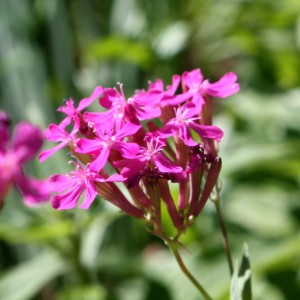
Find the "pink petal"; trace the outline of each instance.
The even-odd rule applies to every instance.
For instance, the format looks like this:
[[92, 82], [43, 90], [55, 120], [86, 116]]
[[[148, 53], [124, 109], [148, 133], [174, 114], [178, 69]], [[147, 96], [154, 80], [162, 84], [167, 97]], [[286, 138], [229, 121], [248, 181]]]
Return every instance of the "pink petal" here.
[[184, 85], [191, 89], [198, 87], [199, 87], [202, 82], [204, 77], [203, 76], [202, 71], [201, 73], [200, 69], [195, 69], [189, 72], [184, 72], [182, 76], [182, 81]]
[[227, 97], [236, 93], [239, 91], [240, 87], [238, 83], [236, 83], [237, 79], [237, 75], [232, 72], [228, 72], [230, 73], [225, 74], [220, 80], [212, 84], [207, 81], [203, 81], [203, 88], [205, 92], [209, 95], [216, 97], [221, 98]]
[[111, 120], [113, 118], [114, 112], [111, 110], [107, 110], [109, 111], [101, 112], [84, 112], [83, 117], [85, 121], [85, 122], [90, 123], [88, 122], [92, 123], [96, 124], [96, 125], [103, 122], [104, 120], [109, 119]]
[[113, 102], [115, 105], [117, 104], [121, 105], [123, 101], [126, 101], [123, 98], [115, 88], [106, 88], [102, 90], [104, 95], [103, 97], [99, 99], [99, 103], [105, 108], [111, 109]]
[[63, 142], [50, 149], [45, 150], [40, 153], [38, 157], [40, 162], [44, 162], [45, 161], [52, 155], [56, 152], [61, 149], [67, 145], [67, 142]]
[[201, 125], [194, 123], [190, 123], [190, 127], [199, 134], [201, 138], [208, 139], [213, 139], [219, 141], [222, 139], [223, 135], [223, 131], [219, 128], [216, 126]]
[[50, 124], [46, 130], [44, 131], [44, 135], [46, 139], [50, 141], [57, 142], [65, 140], [68, 135], [68, 134], [64, 128], [64, 127], [61, 126], [56, 124]]
[[38, 151], [42, 146], [43, 142], [42, 133], [39, 127], [33, 125], [27, 122], [21, 122], [16, 125], [13, 138], [13, 148], [15, 152], [18, 152], [19, 163], [23, 163], [32, 159], [36, 155]]
[[120, 128], [114, 136], [115, 140], [120, 140], [126, 137], [134, 134], [142, 127], [141, 125], [137, 125], [130, 122], [127, 122]]
[[49, 200], [50, 198], [50, 193], [52, 192], [53, 188], [51, 183], [47, 180], [41, 180], [29, 177], [30, 176], [26, 176], [21, 172], [20, 172], [16, 174], [15, 175], [13, 179], [16, 186], [23, 196], [23, 197], [25, 204], [32, 206], [33, 205], [37, 205], [45, 202]]
[[55, 192], [61, 192], [67, 190], [76, 185], [76, 182], [74, 182], [73, 178], [59, 174], [54, 174], [56, 175], [52, 175], [49, 179], [52, 184], [53, 184], [53, 188]]
[[[189, 128], [186, 126], [182, 126], [179, 131], [179, 138], [183, 140], [184, 144], [188, 146], [194, 146], [198, 144], [193, 140], [193, 139], [190, 132]], [[192, 122], [188, 124], [193, 124], [193, 122]]]
[[90, 169], [93, 171], [98, 172], [104, 167], [107, 162], [110, 153], [110, 149], [106, 146], [104, 146], [100, 153], [97, 157], [90, 165]]
[[158, 136], [164, 139], [174, 135], [177, 134], [178, 130], [177, 126], [170, 122], [168, 125], [168, 123], [166, 124], [161, 128], [157, 131]]
[[79, 112], [86, 108], [87, 107], [93, 102], [97, 99], [101, 98], [100, 97], [103, 93], [103, 87], [101, 86], [97, 86], [94, 90], [92, 94], [89, 98], [83, 98], [79, 103], [77, 110]]
[[52, 198], [52, 205], [55, 209], [60, 210], [62, 210], [73, 209], [76, 205], [79, 199], [79, 198], [83, 191], [83, 186], [79, 186], [76, 188], [72, 189], [65, 193], [56, 195]]
[[166, 173], [177, 173], [182, 172], [182, 168], [171, 161], [164, 155], [162, 153], [158, 153], [154, 155], [153, 161], [154, 161], [156, 166], [158, 167], [159, 171]]
[[91, 153], [101, 151], [101, 150], [104, 146], [106, 144], [97, 139], [94, 140], [82, 138], [83, 139], [79, 139], [77, 142], [76, 152], [81, 153]]
[[173, 75], [172, 80], [172, 84], [166, 87], [167, 90], [164, 95], [166, 97], [170, 96], [174, 96], [174, 93], [175, 95], [177, 89], [178, 89], [180, 82], [180, 76], [178, 75]]
[[120, 142], [115, 142], [112, 147], [120, 152], [124, 158], [134, 158], [138, 152], [140, 148], [138, 144], [134, 143]]
[[78, 206], [82, 209], [88, 209], [93, 201], [94, 201], [97, 195], [97, 192], [95, 187], [93, 183], [92, 183], [87, 180], [86, 181], [86, 192], [84, 200], [80, 206]]

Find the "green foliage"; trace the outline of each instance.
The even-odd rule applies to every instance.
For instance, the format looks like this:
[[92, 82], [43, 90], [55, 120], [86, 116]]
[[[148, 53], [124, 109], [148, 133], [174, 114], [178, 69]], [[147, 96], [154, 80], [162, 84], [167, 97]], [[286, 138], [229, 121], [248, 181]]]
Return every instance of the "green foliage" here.
[[[35, 0], [0, 1], [0, 109], [7, 110], [14, 122], [25, 119], [44, 127], [61, 119], [55, 111], [62, 99], [72, 97], [77, 101], [91, 92], [96, 85], [111, 86], [121, 81], [131, 90], [147, 86], [147, 81], [160, 77], [170, 83], [172, 74], [199, 67], [211, 81], [231, 70], [238, 74], [242, 92], [225, 101], [215, 101], [216, 124], [224, 129], [225, 137], [220, 146], [220, 154], [223, 162], [221, 204], [229, 235], [234, 261], [239, 260], [241, 245], [246, 241], [249, 246], [251, 265], [251, 279], [253, 299], [294, 300], [300, 293], [299, 270], [300, 266], [299, 241], [300, 212], [299, 193], [300, 171], [300, 135], [299, 16], [300, 2], [296, 0], [276, 1], [266, 0], [260, 1], [152, 0], [107, 0], [103, 1], [65, 0], [42, 1]], [[48, 205], [37, 208], [25, 208], [18, 194], [11, 192], [0, 215], [0, 299], [8, 300], [69, 299], [101, 299], [106, 300], [147, 299], [197, 300], [200, 295], [181, 273], [173, 258], [161, 242], [147, 233], [143, 223], [125, 216], [100, 199], [88, 211], [56, 212]], [[191, 230], [182, 238], [188, 249], [181, 250], [187, 265], [215, 299], [230, 299], [230, 280], [221, 238], [212, 203], [208, 203]], [[66, 172], [68, 157], [61, 151], [43, 165], [36, 162], [29, 172], [42, 178], [52, 174]], [[235, 272], [233, 281], [245, 278], [249, 270], [242, 267], [243, 272]], [[163, 225], [168, 228], [170, 219]], [[248, 255], [241, 260], [247, 263]]]
[[245, 246], [244, 253], [241, 260], [240, 266], [236, 265], [231, 281], [230, 299], [233, 300], [251, 300], [252, 298], [251, 281], [251, 268], [249, 258], [248, 248], [246, 244]]

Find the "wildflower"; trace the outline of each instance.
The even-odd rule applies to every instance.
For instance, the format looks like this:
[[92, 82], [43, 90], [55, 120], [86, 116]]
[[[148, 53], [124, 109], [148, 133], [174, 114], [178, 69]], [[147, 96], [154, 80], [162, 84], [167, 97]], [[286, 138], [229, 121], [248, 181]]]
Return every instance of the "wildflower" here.
[[[48, 129], [44, 131], [44, 135], [47, 140], [54, 142], [60, 142], [58, 145], [50, 149], [42, 151], [39, 155], [39, 159], [42, 163], [46, 160], [56, 152], [61, 149], [67, 146], [71, 147], [69, 148], [74, 148], [76, 145], [76, 139], [78, 130], [78, 126], [75, 125], [71, 133], [68, 133], [65, 128], [63, 128], [62, 124], [58, 125], [54, 124], [49, 124]], [[66, 125], [65, 123], [64, 126]]]
[[[101, 96], [103, 92], [103, 88], [101, 86], [97, 86], [89, 98], [83, 98], [79, 103], [77, 108], [75, 108], [73, 99], [68, 100], [64, 100], [64, 105], [58, 108], [58, 111], [63, 113], [67, 116], [62, 120], [60, 124], [65, 128], [68, 125], [73, 121], [78, 124], [82, 125], [83, 121], [82, 117], [80, 112], [90, 105], [93, 102]], [[86, 126], [82, 126], [80, 127], [84, 127]]]
[[196, 69], [189, 72], [185, 72], [182, 76], [183, 87], [189, 91], [195, 97], [193, 102], [198, 103], [199, 101], [199, 95], [207, 95], [219, 98], [224, 98], [232, 95], [238, 92], [240, 87], [238, 83], [236, 83], [238, 77], [232, 72], [227, 73], [220, 79], [214, 83], [210, 83], [209, 80], [204, 80], [204, 77], [200, 69]]
[[90, 169], [89, 164], [84, 168], [78, 163], [73, 162], [77, 170], [69, 172], [66, 176], [58, 174], [51, 176], [50, 180], [53, 184], [55, 192], [64, 192], [66, 193], [55, 195], [52, 199], [52, 203], [53, 207], [59, 210], [64, 209], [71, 209], [75, 207], [82, 193], [86, 191], [85, 197], [82, 203], [79, 207], [85, 209], [89, 207], [96, 197], [97, 191], [95, 186], [95, 182], [102, 182], [106, 180], [99, 175], [91, 170]]
[[5, 112], [0, 112], [0, 130], [1, 134], [0, 147], [0, 206], [2, 206], [5, 198], [11, 186], [15, 186], [18, 191], [22, 194], [24, 201], [28, 205], [35, 205], [46, 201], [50, 198], [51, 184], [46, 180], [39, 180], [25, 175], [23, 168], [26, 163], [33, 159], [41, 147], [43, 142], [41, 130], [37, 127], [27, 122], [21, 122], [16, 125], [12, 137], [10, 137], [9, 124], [10, 123], [9, 118]]
[[166, 178], [170, 179], [173, 173], [178, 173], [182, 172], [182, 168], [170, 160], [165, 156], [162, 151], [165, 144], [162, 140], [151, 137], [146, 137], [147, 143], [147, 148], [141, 148], [138, 154], [134, 158], [117, 161], [113, 163], [114, 167], [122, 170], [120, 175], [114, 175], [110, 178], [119, 181], [126, 181], [129, 187], [131, 187], [138, 184], [140, 179], [143, 177], [150, 179]]
[[[161, 79], [148, 83], [148, 90], [138, 90], [126, 99], [122, 83], [119, 89], [98, 87], [90, 98], [82, 99], [77, 109], [72, 102], [68, 102], [60, 110], [68, 116], [58, 125], [51, 124], [45, 132], [46, 139], [61, 143], [52, 149], [46, 150], [39, 156], [42, 162], [59, 149], [66, 146], [77, 159], [76, 170], [64, 175], [55, 175], [51, 179], [58, 194], [53, 197], [52, 203], [55, 209], [70, 209], [75, 207], [81, 195], [86, 193], [79, 207], [87, 209], [98, 195], [132, 216], [145, 219], [147, 225], [152, 232], [161, 237], [165, 237], [160, 206], [164, 204], [177, 232], [176, 239], [193, 223], [189, 220], [200, 214], [216, 184], [221, 167], [221, 160], [218, 156], [217, 144], [223, 138], [223, 131], [212, 123], [212, 106], [211, 97], [224, 98], [237, 92], [239, 87], [235, 73], [228, 73], [215, 83], [205, 80], [199, 68], [173, 77], [171, 84], [165, 87]], [[99, 106], [107, 110], [99, 112], [85, 111], [93, 99], [98, 99]], [[178, 185], [178, 203], [174, 201], [170, 188], [170, 181]], [[132, 199], [130, 201], [121, 191], [116, 183], [124, 182]], [[66, 126], [73, 122], [73, 128], [71, 132]], [[181, 83], [182, 91], [178, 90]]]
[[65, 175], [57, 174], [50, 177], [50, 181], [52, 182], [54, 191], [58, 193], [52, 197], [52, 206], [58, 210], [66, 210], [74, 208], [77, 204], [81, 195], [85, 193], [84, 199], [78, 207], [82, 209], [88, 209], [95, 199], [98, 194], [102, 197], [129, 214], [138, 218], [143, 218], [143, 212], [131, 204], [120, 191], [117, 187], [111, 184], [110, 180], [107, 176], [99, 174], [90, 169], [90, 163], [83, 167], [78, 160], [77, 162], [71, 161], [70, 163], [76, 167], [75, 171], [71, 171]]
[[120, 94], [116, 88], [107, 88], [103, 89], [103, 97], [99, 98], [99, 103], [108, 110], [104, 112], [87, 112], [83, 115], [86, 122], [94, 124], [99, 123], [106, 119], [110, 120], [114, 119], [118, 122], [125, 122], [129, 121], [133, 123], [137, 123], [141, 120], [151, 119], [159, 116], [161, 113], [159, 106], [160, 101], [162, 96], [161, 92], [157, 88], [152, 88], [148, 91], [142, 90], [137, 90], [133, 96], [126, 99], [123, 89], [123, 85], [120, 83]]
[[119, 122], [115, 122], [106, 120], [102, 123], [95, 124], [95, 139], [88, 139], [84, 138], [80, 139], [77, 143], [77, 147], [76, 151], [79, 153], [88, 153], [93, 154], [95, 158], [90, 167], [95, 171], [99, 171], [103, 168], [107, 161], [110, 153], [111, 149], [115, 149], [121, 153], [123, 157], [127, 158], [131, 158], [135, 156], [140, 148], [137, 144], [125, 142], [123, 141], [126, 136], [134, 134], [142, 126], [128, 122], [121, 126]]
[[175, 118], [168, 121], [158, 132], [161, 137], [165, 138], [176, 135], [188, 146], [194, 146], [198, 143], [194, 140], [193, 140], [189, 129], [195, 130], [202, 139], [214, 139], [218, 141], [222, 138], [223, 134], [222, 130], [215, 126], [206, 126], [195, 123], [199, 118], [200, 108], [193, 103], [189, 102], [179, 107], [175, 110], [176, 114]]

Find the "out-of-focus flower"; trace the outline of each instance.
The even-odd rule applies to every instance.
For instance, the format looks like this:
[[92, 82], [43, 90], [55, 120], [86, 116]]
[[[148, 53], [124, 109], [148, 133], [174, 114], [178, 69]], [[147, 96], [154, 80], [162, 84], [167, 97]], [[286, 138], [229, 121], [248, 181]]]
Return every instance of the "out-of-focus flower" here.
[[15, 127], [12, 137], [10, 135], [10, 120], [6, 112], [0, 111], [0, 132], [1, 136], [0, 143], [0, 206], [2, 206], [5, 198], [12, 185], [20, 192], [23, 197], [24, 201], [27, 205], [35, 205], [47, 201], [50, 197], [51, 185], [48, 180], [41, 180], [32, 178], [25, 174], [23, 168], [26, 163], [33, 159], [42, 146], [43, 142], [41, 129], [28, 122], [20, 122]]

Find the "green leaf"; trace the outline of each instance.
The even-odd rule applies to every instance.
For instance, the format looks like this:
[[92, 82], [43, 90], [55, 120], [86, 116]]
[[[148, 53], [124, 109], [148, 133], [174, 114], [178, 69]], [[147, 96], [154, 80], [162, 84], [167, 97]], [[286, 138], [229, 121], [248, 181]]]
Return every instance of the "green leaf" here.
[[29, 261], [21, 264], [4, 274], [0, 279], [0, 300], [27, 300], [31, 298], [47, 283], [57, 276], [63, 274], [68, 270], [68, 266], [64, 260], [52, 251], [45, 251]]
[[251, 283], [251, 273], [249, 257], [248, 248], [246, 244], [244, 247], [244, 253], [241, 260], [240, 267], [236, 264], [232, 278], [231, 283], [230, 296], [230, 300], [251, 300], [252, 298]]

